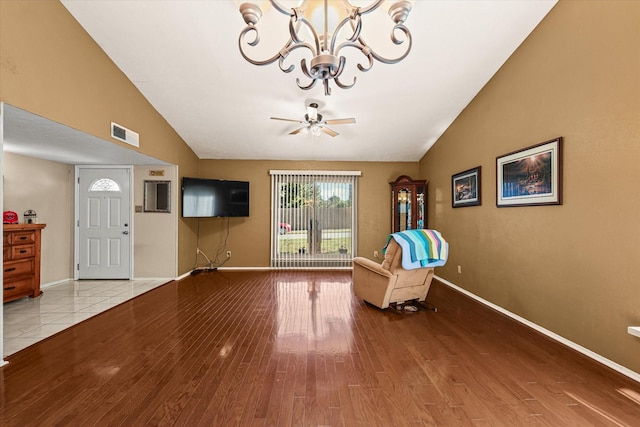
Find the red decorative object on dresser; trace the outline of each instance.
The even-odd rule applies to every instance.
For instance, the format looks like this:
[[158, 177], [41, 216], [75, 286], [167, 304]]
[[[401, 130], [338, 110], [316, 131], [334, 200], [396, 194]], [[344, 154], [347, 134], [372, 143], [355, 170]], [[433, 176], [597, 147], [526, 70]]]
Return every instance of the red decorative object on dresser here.
[[47, 224], [4, 224], [3, 237], [3, 303], [25, 297], [36, 297], [41, 295], [40, 283], [41, 235], [41, 231]]

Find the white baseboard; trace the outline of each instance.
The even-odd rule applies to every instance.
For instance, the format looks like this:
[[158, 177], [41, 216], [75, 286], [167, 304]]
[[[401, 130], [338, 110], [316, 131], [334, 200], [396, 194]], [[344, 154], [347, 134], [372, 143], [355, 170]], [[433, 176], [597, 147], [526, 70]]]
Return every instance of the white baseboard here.
[[[277, 268], [268, 266], [266, 267], [226, 267], [222, 266], [220, 267], [216, 267], [216, 271], [277, 271], [296, 270], [293, 268]], [[329, 271], [342, 270], [352, 270], [352, 267], [309, 267], [308, 270], [325, 270]], [[174, 280], [179, 280], [183, 279], [191, 274], [192, 270], [179, 276]]]
[[47, 283], [45, 284], [41, 284], [40, 288], [42, 289], [56, 285], [70, 281], [72, 281], [75, 279], [71, 278], [67, 278], [69, 279], [64, 279], [52, 282]]
[[473, 299], [535, 330], [554, 340], [563, 344], [606, 366], [640, 383], [640, 374], [627, 368], [596, 353], [551, 331], [513, 313], [474, 294], [436, 275], [435, 274], [434, 278], [444, 284]]
[[189, 271], [175, 278], [176, 281], [179, 281], [187, 277], [191, 274], [191, 271]]
[[[176, 279], [169, 277], [136, 277], [129, 280], [142, 281], [148, 281], [165, 280], [168, 282]], [[67, 278], [44, 284], [41, 284], [41, 289], [42, 289], [60, 284], [70, 281], [75, 281], [76, 279], [71, 278]], [[114, 280], [120, 280], [119, 278]], [[91, 280], [93, 279], [88, 279]]]

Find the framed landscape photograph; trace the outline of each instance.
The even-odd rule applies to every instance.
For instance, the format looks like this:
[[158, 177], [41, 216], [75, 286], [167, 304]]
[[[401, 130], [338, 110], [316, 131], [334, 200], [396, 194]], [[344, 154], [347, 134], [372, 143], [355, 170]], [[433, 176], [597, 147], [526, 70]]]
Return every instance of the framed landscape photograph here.
[[552, 140], [511, 153], [496, 158], [497, 186], [497, 207], [549, 205], [562, 205], [562, 136]]
[[463, 172], [461, 172], [452, 176], [452, 208], [471, 206], [477, 206], [481, 204], [481, 165]]

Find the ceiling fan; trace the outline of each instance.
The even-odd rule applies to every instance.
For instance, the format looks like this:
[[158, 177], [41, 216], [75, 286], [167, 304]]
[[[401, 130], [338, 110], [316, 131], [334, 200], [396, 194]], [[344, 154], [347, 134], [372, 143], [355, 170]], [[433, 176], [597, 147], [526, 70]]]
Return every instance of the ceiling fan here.
[[356, 123], [355, 118], [334, 119], [324, 120], [322, 115], [318, 113], [318, 103], [310, 103], [307, 108], [307, 113], [305, 116], [304, 120], [288, 119], [285, 118], [271, 117], [271, 119], [299, 123], [305, 125], [289, 133], [293, 135], [300, 133], [306, 134], [310, 132], [315, 136], [318, 136], [322, 132], [334, 137], [340, 134], [325, 126], [327, 125], [350, 124]]

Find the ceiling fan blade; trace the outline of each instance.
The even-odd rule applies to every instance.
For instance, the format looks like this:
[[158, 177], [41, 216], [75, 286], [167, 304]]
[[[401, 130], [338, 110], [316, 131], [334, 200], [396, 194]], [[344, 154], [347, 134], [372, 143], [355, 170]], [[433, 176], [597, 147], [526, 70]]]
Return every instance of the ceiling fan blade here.
[[279, 120], [283, 121], [299, 123], [305, 123], [305, 122], [300, 120], [290, 119], [275, 117], [271, 117], [271, 119], [275, 120]]
[[295, 135], [301, 132], [304, 128], [304, 127], [297, 129], [289, 133], [289, 135]]
[[325, 120], [325, 123], [330, 125], [341, 124], [355, 124], [356, 122], [355, 118], [345, 118], [343, 119], [335, 119]]
[[325, 127], [321, 127], [320, 129], [325, 133], [329, 135], [330, 136], [334, 137], [340, 134], [338, 134], [338, 133], [329, 128]]

